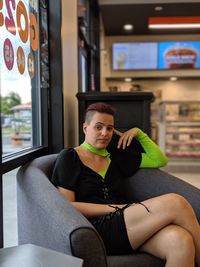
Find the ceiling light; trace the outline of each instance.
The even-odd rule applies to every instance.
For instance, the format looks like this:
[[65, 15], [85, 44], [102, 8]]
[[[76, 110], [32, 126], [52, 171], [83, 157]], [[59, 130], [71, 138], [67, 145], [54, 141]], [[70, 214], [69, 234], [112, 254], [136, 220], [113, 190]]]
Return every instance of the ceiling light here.
[[181, 17], [150, 17], [148, 23], [148, 27], [151, 29], [179, 29], [200, 28], [200, 16], [190, 17], [185, 17], [179, 16]]
[[157, 6], [153, 9], [155, 9], [155, 11], [162, 11], [163, 9], [163, 7], [161, 6]]
[[170, 80], [173, 81], [177, 81], [177, 77], [170, 77]]
[[131, 24], [126, 24], [123, 26], [124, 30], [129, 31], [133, 30], [133, 25]]
[[161, 24], [157, 25], [150, 25], [149, 28], [152, 29], [182, 29], [180, 28], [184, 29], [189, 28], [189, 29], [194, 28], [200, 28], [200, 24]]
[[130, 78], [125, 78], [124, 81], [127, 82], [131, 82], [133, 80]]

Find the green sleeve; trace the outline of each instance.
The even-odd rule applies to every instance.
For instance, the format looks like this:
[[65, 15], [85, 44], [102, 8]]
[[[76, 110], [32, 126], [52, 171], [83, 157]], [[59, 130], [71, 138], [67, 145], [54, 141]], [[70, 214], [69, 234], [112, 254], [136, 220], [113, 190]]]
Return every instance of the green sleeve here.
[[167, 157], [153, 141], [149, 138], [147, 134], [145, 134], [142, 130], [138, 129], [136, 139], [139, 141], [143, 148], [145, 152], [146, 153], [142, 153], [142, 160], [140, 166], [140, 168], [159, 168], [164, 166], [168, 163], [168, 159]]

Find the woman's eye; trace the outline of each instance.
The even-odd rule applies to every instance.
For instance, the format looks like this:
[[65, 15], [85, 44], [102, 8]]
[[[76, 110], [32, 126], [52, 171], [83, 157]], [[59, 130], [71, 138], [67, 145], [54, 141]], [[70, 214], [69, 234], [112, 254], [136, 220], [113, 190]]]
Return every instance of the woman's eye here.
[[102, 129], [102, 126], [100, 125], [96, 125], [96, 127], [95, 127], [98, 131]]
[[112, 132], [113, 131], [113, 127], [111, 126], [109, 127], [107, 127], [107, 131]]

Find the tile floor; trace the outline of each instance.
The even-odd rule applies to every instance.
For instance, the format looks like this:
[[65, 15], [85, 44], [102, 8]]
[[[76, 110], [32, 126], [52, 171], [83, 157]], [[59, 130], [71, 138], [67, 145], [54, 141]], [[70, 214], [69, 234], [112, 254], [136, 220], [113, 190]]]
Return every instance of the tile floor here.
[[195, 186], [200, 189], [200, 173], [190, 173], [192, 174], [188, 173], [171, 173], [174, 175], [189, 183], [193, 184]]
[[[8, 247], [17, 245], [17, 222], [16, 191], [16, 181], [15, 176], [16, 174], [16, 170], [3, 175], [3, 184], [4, 188], [3, 193], [4, 202], [3, 206], [4, 210], [4, 247]], [[200, 174], [194, 173], [171, 173], [178, 177], [192, 184], [198, 188], [200, 188]]]

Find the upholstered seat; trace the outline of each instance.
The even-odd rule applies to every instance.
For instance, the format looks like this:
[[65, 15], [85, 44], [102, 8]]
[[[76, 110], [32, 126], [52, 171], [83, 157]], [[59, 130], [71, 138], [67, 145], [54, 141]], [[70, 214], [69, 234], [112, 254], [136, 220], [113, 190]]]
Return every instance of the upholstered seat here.
[[[84, 267], [160, 267], [165, 265], [165, 262], [153, 256], [143, 253], [135, 253], [131, 255], [106, 256], [104, 245], [100, 237], [90, 222], [63, 197], [49, 180], [51, 176], [52, 167], [57, 155], [53, 154], [38, 158], [28, 163], [20, 168], [17, 174], [17, 184], [18, 226], [18, 235], [19, 244], [30, 243], [82, 258], [84, 261]], [[195, 210], [200, 222], [200, 190], [189, 184], [167, 173], [157, 169], [140, 169], [135, 176], [129, 178], [123, 188], [126, 192], [130, 200], [137, 202], [158, 195], [171, 192], [179, 193], [187, 198]]]

